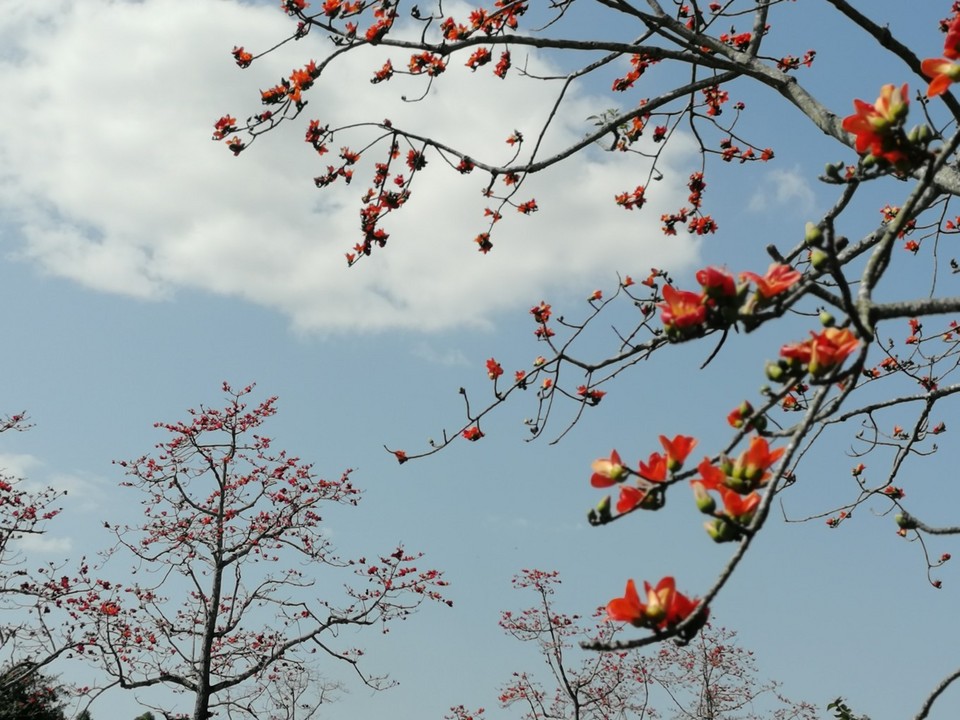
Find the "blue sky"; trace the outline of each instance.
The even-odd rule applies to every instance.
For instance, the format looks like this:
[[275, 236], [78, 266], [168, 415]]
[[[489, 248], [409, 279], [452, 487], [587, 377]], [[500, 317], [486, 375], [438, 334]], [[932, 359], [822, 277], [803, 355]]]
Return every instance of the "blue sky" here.
[[[625, 457], [646, 457], [660, 434], [696, 434], [705, 454], [726, 443], [725, 414], [760, 385], [763, 363], [782, 343], [804, 336], [805, 323], [734, 338], [705, 373], [696, 370], [712, 347], [670, 348], [625, 376], [561, 443], [527, 442], [522, 420], [534, 412], [532, 392], [485, 421], [482, 443], [456, 443], [438, 456], [400, 466], [381, 446], [417, 451], [462, 418], [461, 385], [478, 401], [489, 391], [483, 361], [494, 355], [510, 374], [540, 354], [527, 309], [545, 299], [570, 318], [585, 313], [593, 289], [615, 290], [617, 272], [643, 278], [651, 266], [669, 268], [681, 286], [691, 286], [693, 271], [711, 262], [763, 271], [769, 241], [787, 248], [832, 201], [833, 192], [814, 181], [824, 162], [855, 159], [772, 94], [737, 84], [756, 143], [776, 148], [775, 162], [718, 168], [705, 198], [721, 229], [710, 239], [662, 238], [658, 216], [686, 203], [685, 179], [697, 164], [690, 139], [678, 137], [649, 205], [641, 213], [620, 210], [611, 198], [646, 177], [628, 158], [603, 154], [530, 180], [540, 213], [506, 218], [487, 257], [469, 241], [483, 227], [480, 179], [455, 177], [437, 164], [418, 177], [414, 202], [391, 219], [388, 248], [349, 270], [342, 255], [356, 240], [357, 186], [317, 192], [310, 179], [321, 170], [301, 136], [308, 118], [338, 123], [389, 116], [396, 123], [427, 128], [494, 160], [508, 158], [503, 140], [515, 127], [532, 134], [552, 91], [541, 83], [496, 80], [453, 67], [424, 104], [399, 103], [404, 85], [367, 83], [384, 51], [359, 56], [315, 87], [302, 120], [261, 139], [238, 159], [208, 138], [214, 121], [226, 112], [241, 117], [258, 110], [258, 92], [324, 51], [319, 37], [293, 44], [241, 73], [230, 58], [231, 47], [266, 48], [291, 28], [275, 3], [65, 0], [12, 4], [0, 16], [0, 89], [8, 100], [0, 109], [0, 281], [6, 350], [0, 357], [4, 412], [28, 410], [36, 426], [30, 433], [0, 437], [1, 465], [35, 483], [70, 489], [65, 513], [29, 551], [38, 561], [94, 553], [108, 542], [101, 523], [138, 512], [138, 498], [116, 491], [121, 477], [110, 460], [139, 456], [160, 440], [151, 424], [183, 418], [187, 407], [220, 402], [219, 384], [256, 382], [263, 395], [280, 395], [279, 413], [269, 429], [279, 445], [313, 462], [324, 477], [351, 467], [366, 496], [357, 511], [332, 520], [332, 536], [346, 550], [373, 554], [401, 540], [447, 574], [454, 608], [429, 607], [385, 636], [364, 636], [371, 672], [389, 672], [400, 686], [374, 696], [358, 686], [320, 717], [441, 717], [450, 705], [486, 706], [494, 718], [499, 682], [540, 662], [495, 627], [501, 609], [522, 607], [527, 599], [510, 590], [510, 577], [524, 567], [561, 570], [563, 608], [584, 613], [622, 593], [626, 577], [654, 580], [671, 573], [690, 595], [706, 590], [731, 550], [708, 542], [692, 505], [676, 492], [667, 509], [595, 530], [586, 525], [584, 512], [599, 499], [588, 483], [590, 462], [616, 446]], [[757, 653], [763, 675], [784, 681], [787, 694], [823, 706], [839, 694], [873, 717], [913, 715], [931, 687], [957, 665], [956, 574], [949, 564], [940, 572], [944, 590], [929, 588], [918, 548], [897, 538], [890, 518], [862, 517], [831, 532], [822, 522], [772, 522], [712, 611]], [[828, 4], [807, 2], [776, 7], [771, 45], [797, 55], [816, 47], [819, 59], [804, 75], [814, 93], [843, 116], [855, 97], [872, 100], [883, 82], [918, 82], [845, 30]], [[826, 511], [854, 495], [846, 452], [855, 428], [844, 428], [801, 467], [801, 483], [783, 496], [790, 518]], [[949, 3], [861, 3], [927, 57], [941, 49], [935, 21], [949, 12]], [[586, 132], [586, 116], [626, 100], [592, 84], [574, 92], [550, 141], [557, 146]], [[935, 474], [952, 475], [956, 462], [947, 443], [917, 477], [916, 498], [936, 510], [960, 501], [956, 488], [925, 487]], [[901, 200], [903, 188], [892, 182], [871, 193], [848, 222], [851, 236], [873, 227], [880, 205]], [[95, 719], [142, 713], [133, 695], [117, 693], [91, 707]], [[960, 696], [952, 689], [931, 717], [956, 717]], [[908, 264], [898, 277], [917, 279], [926, 271]], [[530, 68], [550, 69], [551, 58], [530, 56]], [[603, 24], [588, 11], [583, 32]], [[613, 345], [597, 333], [596, 356]], [[573, 406], [559, 409], [556, 433]]]

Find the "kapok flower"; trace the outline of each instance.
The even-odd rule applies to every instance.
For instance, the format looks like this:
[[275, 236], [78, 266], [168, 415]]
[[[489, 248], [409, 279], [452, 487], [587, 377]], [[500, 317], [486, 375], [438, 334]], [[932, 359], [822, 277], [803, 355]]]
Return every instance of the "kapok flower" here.
[[924, 76], [931, 80], [927, 90], [927, 97], [932, 98], [945, 93], [953, 82], [960, 80], [960, 65], [944, 58], [927, 58], [921, 62], [921, 70]]
[[925, 59], [921, 65], [921, 70], [926, 77], [930, 78], [931, 82], [928, 87], [927, 96], [932, 97], [937, 96], [945, 92], [950, 84], [960, 79], [960, 65], [949, 61], [960, 59], [960, 15], [957, 15], [950, 24], [945, 40], [944, 49], [944, 56], [948, 59], [932, 58]]
[[846, 358], [860, 346], [860, 340], [848, 329], [828, 328], [813, 337], [811, 357], [808, 368], [810, 373], [815, 377], [823, 374], [843, 363]]
[[900, 148], [894, 133], [899, 130], [908, 113], [908, 87], [906, 83], [898, 91], [892, 83], [882, 86], [880, 95], [873, 105], [858, 99], [854, 99], [855, 114], [845, 117], [842, 124], [844, 130], [856, 136], [855, 145], [857, 152], [861, 154], [869, 153], [895, 164], [906, 160], [906, 154]]
[[678, 471], [682, 466], [688, 455], [697, 444], [697, 440], [692, 437], [680, 435], [675, 436], [672, 440], [662, 435], [658, 438], [665, 451], [667, 456], [667, 467], [672, 472]]
[[732, 297], [736, 295], [736, 285], [733, 276], [724, 270], [711, 266], [700, 270], [696, 274], [696, 279], [701, 284], [704, 294], [715, 299]]
[[502, 366], [493, 358], [491, 358], [486, 361], [486, 366], [489, 379], [495, 380], [504, 374]]
[[754, 408], [749, 402], [745, 400], [736, 408], [728, 414], [727, 419], [728, 424], [737, 429], [741, 428], [745, 425], [746, 421], [752, 417], [754, 413]]
[[658, 305], [661, 309], [661, 319], [666, 329], [680, 331], [700, 326], [706, 318], [706, 307], [703, 303], [703, 295], [687, 291], [678, 291], [668, 284], [663, 287], [663, 295], [665, 302]]
[[665, 482], [668, 468], [667, 462], [667, 458], [659, 453], [656, 452], [651, 454], [646, 464], [642, 460], [639, 465], [639, 475], [650, 482]]
[[760, 295], [765, 299], [769, 299], [788, 290], [802, 277], [801, 273], [787, 265], [775, 263], [770, 265], [766, 274], [762, 276], [752, 272], [740, 272], [740, 279], [754, 282]]
[[695, 612], [698, 607], [698, 602], [690, 599], [676, 591], [674, 577], [664, 577], [654, 588], [645, 582], [644, 587], [647, 603], [641, 603], [634, 581], [628, 579], [624, 596], [610, 601], [607, 606], [608, 618], [615, 621], [628, 622], [637, 627], [652, 627], [661, 629], [678, 624]]
[[[768, 469], [779, 460], [785, 451], [785, 447], [771, 451], [765, 438], [756, 436], [751, 439], [748, 449], [741, 454], [732, 467], [732, 472], [728, 473], [735, 481], [743, 480], [747, 482], [746, 491], [764, 484], [769, 476]], [[737, 483], [733, 485], [728, 481], [727, 486], [737, 491], [741, 490]]]
[[594, 473], [591, 478], [590, 482], [593, 487], [601, 488], [608, 487], [620, 482], [626, 478], [628, 471], [622, 464], [621, 458], [616, 450], [613, 450], [609, 458], [601, 458], [594, 461], [591, 466]]
[[472, 441], [476, 441], [484, 437], [484, 433], [476, 426], [471, 426], [473, 427], [468, 428], [463, 431], [462, 436], [467, 440]]
[[700, 479], [690, 482], [702, 485], [706, 490], [717, 490], [724, 486], [727, 477], [725, 472], [721, 469], [713, 465], [709, 458], [704, 458], [696, 469], [700, 472]]
[[749, 495], [743, 496], [727, 488], [722, 488], [719, 490], [724, 506], [724, 514], [735, 522], [741, 525], [748, 525], [753, 518], [755, 512], [761, 501], [761, 496], [756, 492], [751, 492]]
[[859, 347], [861, 341], [848, 329], [828, 328], [818, 334], [811, 333], [811, 339], [803, 342], [783, 346], [780, 351], [780, 355], [785, 358], [795, 360], [805, 365], [812, 376], [819, 377], [843, 363], [846, 358]]
[[618, 513], [622, 514], [630, 511], [639, 506], [643, 506], [649, 495], [648, 491], [642, 489], [632, 485], [621, 485], [619, 496], [616, 507]]

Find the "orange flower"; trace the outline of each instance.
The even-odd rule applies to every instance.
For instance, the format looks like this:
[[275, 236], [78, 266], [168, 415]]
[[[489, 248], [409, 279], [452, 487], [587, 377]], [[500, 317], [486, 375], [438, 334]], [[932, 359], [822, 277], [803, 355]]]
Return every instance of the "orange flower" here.
[[786, 265], [775, 263], [768, 268], [767, 272], [763, 277], [751, 272], [740, 272], [740, 280], [748, 279], [755, 283], [758, 291], [763, 298], [769, 299], [789, 289], [802, 277], [801, 273]]
[[859, 339], [848, 329], [827, 328], [813, 339], [811, 357], [808, 369], [812, 376], [819, 376], [839, 365], [860, 345]]
[[[786, 448], [781, 448], [771, 451], [765, 438], [755, 436], [751, 440], [747, 450], [742, 453], [734, 465], [730, 474], [736, 480], [744, 480], [748, 481], [750, 488], [762, 485], [768, 478], [767, 470], [784, 454]], [[734, 491], [741, 488], [733, 487]], [[729, 488], [730, 483], [726, 483]]]
[[662, 482], [666, 480], [667, 470], [667, 458], [657, 452], [651, 454], [647, 463], [641, 461], [639, 465], [639, 475], [645, 479], [652, 482]]
[[486, 361], [487, 372], [489, 379], [494, 380], [502, 376], [504, 372], [501, 365], [493, 358], [491, 358]]
[[647, 496], [647, 492], [635, 486], [629, 485], [625, 485], [620, 488], [620, 492], [616, 508], [618, 513], [622, 514], [630, 511], [639, 506], [643, 505]]
[[628, 579], [624, 596], [610, 601], [607, 606], [608, 618], [615, 621], [628, 622], [637, 627], [651, 627], [663, 629], [670, 625], [676, 625], [691, 615], [698, 608], [698, 602], [687, 597], [676, 591], [674, 577], [664, 577], [655, 588], [644, 582], [647, 605], [641, 603], [634, 581]]
[[811, 333], [811, 339], [803, 342], [783, 346], [779, 352], [782, 357], [796, 360], [805, 365], [812, 376], [819, 377], [841, 364], [855, 350], [859, 347], [860, 340], [848, 329], [827, 328], [819, 334]]
[[680, 331], [701, 325], [704, 321], [706, 316], [706, 308], [703, 304], [703, 295], [687, 291], [678, 291], [668, 284], [663, 287], [663, 295], [665, 302], [658, 305], [661, 309], [661, 319], [665, 327], [669, 330], [676, 330]]
[[754, 408], [748, 401], [744, 401], [743, 403], [728, 414], [727, 419], [728, 424], [737, 429], [741, 428], [745, 425], [747, 420], [750, 419], [754, 412]]
[[905, 153], [897, 147], [897, 141], [893, 134], [900, 127], [908, 112], [908, 87], [905, 83], [898, 92], [892, 83], [881, 87], [881, 94], [873, 105], [858, 99], [853, 100], [856, 113], [843, 119], [842, 126], [844, 130], [856, 136], [855, 146], [858, 153], [863, 154], [867, 152], [895, 164], [906, 159]]
[[626, 478], [627, 472], [626, 468], [622, 464], [621, 459], [617, 451], [613, 450], [609, 458], [603, 458], [595, 460], [592, 464], [591, 467], [594, 472], [590, 481], [592, 486], [599, 488], [608, 487], [620, 482]]
[[627, 582], [624, 596], [610, 601], [607, 606], [608, 619], [623, 622], [628, 622], [637, 626], [643, 626], [645, 622], [645, 606], [641, 604], [634, 581], [630, 578]]
[[744, 525], [748, 525], [753, 518], [756, 509], [759, 505], [761, 501], [761, 496], [756, 492], [752, 492], [748, 495], [744, 496], [726, 488], [722, 488], [719, 490], [724, 506], [724, 514], [735, 522]]
[[711, 266], [700, 270], [696, 274], [696, 279], [701, 285], [705, 294], [710, 297], [715, 298], [722, 298], [731, 297], [736, 295], [736, 286], [733, 276], [724, 270], [722, 270]]
[[470, 441], [476, 441], [484, 437], [484, 433], [476, 426], [473, 426], [463, 431], [462, 436], [466, 439]]
[[697, 440], [693, 437], [678, 435], [671, 440], [662, 435], [658, 437], [666, 452], [667, 458], [667, 467], [671, 472], [675, 472], [681, 468], [688, 455], [697, 444]]
[[932, 98], [940, 95], [947, 91], [950, 85], [960, 79], [960, 64], [954, 63], [949, 60], [940, 58], [928, 58], [922, 61], [921, 68], [922, 74], [931, 80], [928, 86], [927, 97]]
[[727, 476], [725, 472], [712, 464], [709, 458], [704, 458], [697, 468], [701, 476], [699, 480], [690, 482], [701, 484], [705, 489], [712, 490], [717, 490], [723, 486]]

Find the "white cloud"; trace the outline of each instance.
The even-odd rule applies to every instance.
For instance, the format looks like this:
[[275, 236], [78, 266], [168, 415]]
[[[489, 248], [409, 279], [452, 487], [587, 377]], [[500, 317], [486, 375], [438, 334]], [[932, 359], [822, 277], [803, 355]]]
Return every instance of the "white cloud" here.
[[464, 353], [458, 349], [454, 348], [437, 348], [425, 342], [420, 342], [412, 348], [412, 354], [417, 357], [427, 362], [435, 365], [459, 367], [467, 367], [471, 364]]
[[808, 181], [806, 175], [802, 173], [799, 167], [795, 167], [789, 170], [781, 169], [769, 170], [748, 203], [748, 209], [753, 212], [761, 212], [774, 207], [782, 207], [791, 206], [799, 212], [808, 212], [813, 209], [815, 201], [815, 194]]
[[63, 493], [68, 497], [54, 503], [54, 507], [69, 504], [72, 511], [79, 510], [87, 512], [98, 511], [102, 508], [103, 490], [104, 484], [96, 479], [68, 473], [51, 472], [40, 458], [28, 454], [0, 453], [0, 475], [17, 480], [16, 488], [32, 493], [39, 493], [49, 488], [58, 493]]
[[[327, 166], [302, 140], [308, 118], [331, 124], [390, 118], [396, 126], [432, 133], [481, 157], [502, 163], [510, 156], [504, 140], [516, 127], [533, 141], [559, 86], [529, 79], [497, 80], [484, 67], [473, 76], [456, 57], [424, 103], [404, 103], [398, 98], [422, 92], [421, 79], [399, 78], [373, 87], [368, 80], [387, 53], [400, 65], [404, 54], [368, 47], [334, 64], [308, 95], [310, 103], [300, 119], [260, 139], [238, 158], [208, 138], [214, 121], [226, 112], [242, 118], [261, 109], [258, 92], [324, 50], [327, 40], [310, 36], [239, 72], [228, 51], [237, 44], [252, 50], [268, 47], [292, 30], [292, 22], [275, 7], [233, 2], [64, 0], [22, 4], [0, 19], [0, 92], [16, 101], [0, 106], [0, 210], [21, 229], [23, 243], [19, 256], [53, 274], [101, 291], [161, 299], [187, 287], [240, 298], [280, 310], [301, 330], [408, 328], [427, 330], [488, 323], [496, 311], [536, 301], [550, 291], [583, 289], [655, 265], [678, 270], [695, 259], [696, 243], [685, 238], [663, 239], [658, 217], [686, 203], [685, 167], [674, 170], [649, 189], [649, 204], [641, 213], [616, 208], [612, 196], [645, 182], [646, 165], [627, 155], [592, 152], [589, 158], [528, 179], [520, 199], [535, 197], [542, 211], [526, 217], [511, 211], [496, 229], [493, 252], [481, 257], [471, 239], [484, 228], [481, 175], [461, 177], [435, 158], [416, 179], [410, 203], [384, 224], [392, 236], [384, 251], [348, 270], [342, 254], [358, 240], [359, 197], [369, 184], [369, 167], [358, 167], [353, 185], [316, 190], [310, 180]], [[610, 103], [570, 92], [544, 143], [547, 153], [583, 135], [584, 119]], [[543, 61], [533, 56], [513, 62], [542, 69]], [[692, 146], [675, 136], [676, 153], [693, 153]], [[335, 143], [359, 146], [358, 136], [343, 135]]]
[[45, 534], [28, 534], [20, 537], [17, 543], [19, 549], [26, 553], [49, 554], [54, 554], [59, 555], [67, 553], [71, 551], [73, 547], [73, 541], [69, 538], [52, 536]]

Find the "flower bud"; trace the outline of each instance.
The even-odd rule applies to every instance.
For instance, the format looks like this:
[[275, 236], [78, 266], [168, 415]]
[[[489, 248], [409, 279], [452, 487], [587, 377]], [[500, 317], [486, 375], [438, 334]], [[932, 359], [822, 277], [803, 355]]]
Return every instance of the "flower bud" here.
[[707, 521], [704, 525], [705, 530], [714, 542], [720, 543], [732, 541], [736, 539], [738, 534], [737, 529], [724, 520], [719, 518], [711, 521]]
[[819, 314], [819, 319], [822, 325], [827, 328], [835, 326], [835, 319], [833, 315], [825, 310], [821, 310]]
[[821, 249], [816, 248], [811, 251], [810, 256], [811, 265], [818, 270], [824, 269], [829, 261], [829, 255]]
[[784, 368], [778, 363], [772, 362], [768, 362], [765, 369], [766, 375], [768, 379], [774, 382], [785, 382], [786, 380]]
[[817, 225], [811, 222], [807, 222], [805, 228], [805, 243], [810, 246], [819, 247], [823, 241], [823, 234], [821, 228]]
[[595, 509], [598, 516], [601, 522], [606, 522], [610, 520], [611, 516], [611, 499], [609, 495], [600, 500]]
[[894, 518], [895, 522], [901, 530], [909, 530], [916, 529], [917, 523], [915, 519], [907, 513], [898, 513]]
[[695, 481], [692, 485], [696, 505], [699, 511], [705, 514], [712, 515], [716, 509], [716, 500], [711, 496], [702, 483]]

